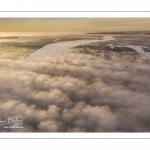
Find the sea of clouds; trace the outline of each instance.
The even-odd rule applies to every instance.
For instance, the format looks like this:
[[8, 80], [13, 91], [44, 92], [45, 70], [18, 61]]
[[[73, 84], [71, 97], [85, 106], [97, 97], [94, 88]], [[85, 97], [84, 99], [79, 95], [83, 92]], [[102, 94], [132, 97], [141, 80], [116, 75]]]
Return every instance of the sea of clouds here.
[[[0, 125], [0, 131], [29, 132], [132, 132], [143, 132], [150, 131], [150, 82], [149, 78], [150, 72], [150, 65], [143, 63], [132, 63], [117, 61], [107, 60], [89, 55], [85, 54], [74, 53], [72, 48], [78, 45], [90, 43], [94, 42], [98, 42], [98, 40], [82, 40], [78, 41], [74, 41], [57, 43], [48, 45], [36, 51], [26, 58], [21, 58], [8, 64], [3, 64], [0, 69], [0, 118], [5, 119], [9, 117], [14, 118], [23, 118], [23, 129], [5, 129]], [[113, 38], [107, 36], [105, 40], [113, 40]]]

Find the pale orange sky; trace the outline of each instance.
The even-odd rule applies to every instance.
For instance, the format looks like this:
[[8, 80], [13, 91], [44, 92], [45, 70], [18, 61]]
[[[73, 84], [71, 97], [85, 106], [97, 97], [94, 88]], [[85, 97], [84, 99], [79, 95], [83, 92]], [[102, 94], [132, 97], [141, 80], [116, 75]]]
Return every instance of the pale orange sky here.
[[32, 19], [24, 18], [0, 18], [0, 32], [78, 32], [100, 32], [119, 31], [150, 31], [150, 18], [40, 18], [30, 18]]

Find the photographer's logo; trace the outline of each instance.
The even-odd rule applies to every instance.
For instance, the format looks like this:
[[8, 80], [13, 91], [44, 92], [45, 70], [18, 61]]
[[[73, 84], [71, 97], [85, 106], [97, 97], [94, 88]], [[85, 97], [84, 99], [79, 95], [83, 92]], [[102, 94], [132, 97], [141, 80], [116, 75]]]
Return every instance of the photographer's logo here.
[[3, 128], [23, 128], [22, 123], [23, 125], [23, 118], [12, 118], [8, 117], [10, 118], [4, 119], [0, 118], [0, 126], [3, 126]]

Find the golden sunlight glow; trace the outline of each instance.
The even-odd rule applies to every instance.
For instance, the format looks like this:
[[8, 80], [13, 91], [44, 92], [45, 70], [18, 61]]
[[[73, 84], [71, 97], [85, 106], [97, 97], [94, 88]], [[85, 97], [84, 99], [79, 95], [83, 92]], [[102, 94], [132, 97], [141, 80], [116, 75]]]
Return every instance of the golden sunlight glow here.
[[24, 18], [0, 18], [0, 32], [77, 32], [75, 31], [82, 32], [99, 32], [118, 31], [150, 31], [150, 18], [54, 18], [34, 18], [30, 19]]

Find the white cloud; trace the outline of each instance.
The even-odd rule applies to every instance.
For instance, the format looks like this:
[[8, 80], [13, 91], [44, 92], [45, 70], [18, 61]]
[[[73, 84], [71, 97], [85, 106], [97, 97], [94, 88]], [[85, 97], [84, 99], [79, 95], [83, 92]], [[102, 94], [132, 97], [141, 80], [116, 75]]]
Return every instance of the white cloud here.
[[[147, 64], [125, 63], [102, 59], [90, 55], [73, 53], [73, 50], [67, 48], [80, 44], [87, 43], [90, 41], [81, 41], [79, 42], [75, 41], [73, 42], [69, 42], [49, 45], [32, 54], [26, 58], [17, 60], [10, 65], [0, 68], [1, 73], [0, 74], [0, 111], [1, 117], [7, 118], [8, 117], [19, 117], [24, 118], [24, 129], [18, 129], [20, 130], [13, 129], [10, 131], [37, 131], [41, 132], [62, 131], [70, 131], [74, 132], [81, 131], [93, 131], [97, 132], [101, 131], [105, 132], [118, 131], [149, 131], [150, 102], [149, 101], [150, 94], [149, 93], [150, 86], [149, 75], [149, 65]], [[8, 131], [3, 129], [0, 129], [2, 131]]]

